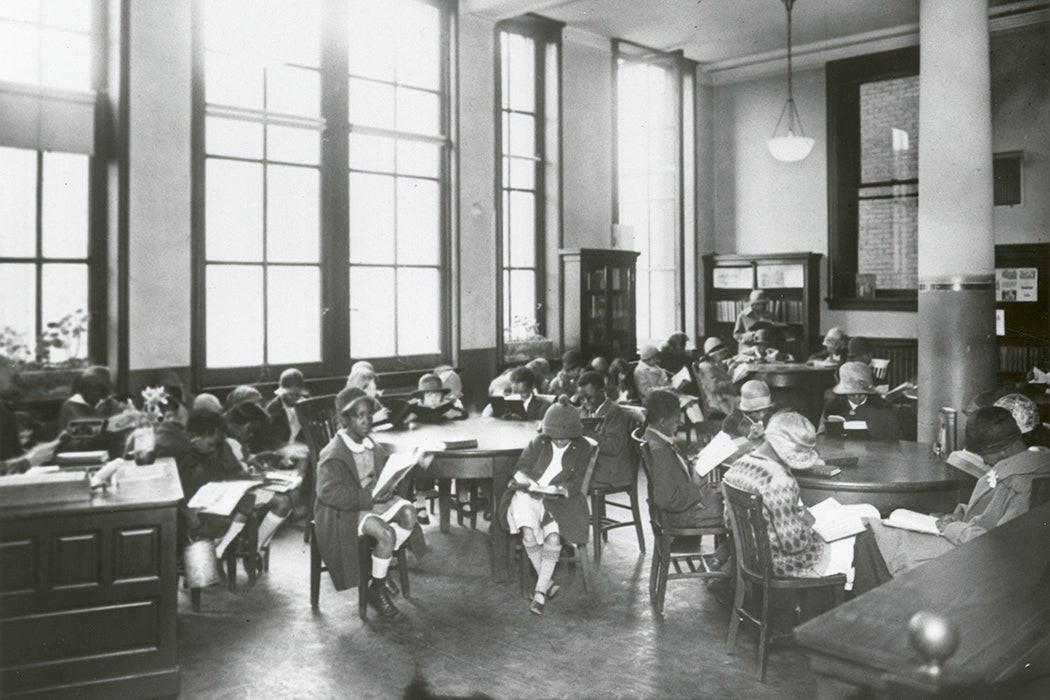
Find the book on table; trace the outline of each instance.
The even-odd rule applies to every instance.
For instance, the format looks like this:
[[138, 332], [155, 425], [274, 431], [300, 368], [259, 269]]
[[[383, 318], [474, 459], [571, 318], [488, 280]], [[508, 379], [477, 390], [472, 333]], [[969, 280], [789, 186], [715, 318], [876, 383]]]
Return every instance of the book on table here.
[[883, 520], [883, 524], [890, 527], [939, 536], [940, 532], [937, 527], [937, 520], [934, 516], [920, 513], [906, 509], [895, 509], [889, 516]]
[[189, 508], [199, 509], [207, 513], [225, 516], [231, 515], [239, 502], [246, 492], [255, 487], [261, 485], [260, 481], [244, 480], [209, 482], [201, 486], [187, 504]]
[[862, 518], [854, 511], [845, 508], [835, 499], [830, 497], [807, 509], [815, 520], [812, 527], [823, 540], [828, 543], [856, 535], [865, 530], [865, 525]]

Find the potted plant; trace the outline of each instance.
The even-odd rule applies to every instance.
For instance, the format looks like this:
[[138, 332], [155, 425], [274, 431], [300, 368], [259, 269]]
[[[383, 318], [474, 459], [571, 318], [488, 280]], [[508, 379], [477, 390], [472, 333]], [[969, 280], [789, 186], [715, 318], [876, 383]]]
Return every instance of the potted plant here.
[[19, 401], [43, 401], [67, 398], [73, 381], [81, 369], [91, 364], [91, 360], [82, 355], [83, 345], [86, 340], [89, 316], [83, 309], [79, 309], [55, 322], [48, 323], [33, 348], [23, 334], [7, 325], [0, 330], [0, 354], [10, 360], [15, 370], [14, 389]]
[[554, 351], [553, 342], [539, 333], [539, 324], [535, 318], [522, 315], [515, 315], [511, 320], [509, 328], [504, 328], [504, 362], [510, 364], [517, 364], [541, 357], [546, 358], [553, 357]]

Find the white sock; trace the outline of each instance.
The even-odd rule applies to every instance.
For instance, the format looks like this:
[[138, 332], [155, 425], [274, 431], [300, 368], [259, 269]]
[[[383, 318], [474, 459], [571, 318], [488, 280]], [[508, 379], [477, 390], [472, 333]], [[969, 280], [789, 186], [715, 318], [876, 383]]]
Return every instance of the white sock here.
[[395, 523], [391, 523], [390, 526], [395, 535], [395, 540], [394, 549], [395, 551], [401, 548], [401, 547], [410, 535], [411, 530], [407, 530]]
[[535, 544], [533, 545], [523, 545], [526, 555], [537, 573], [538, 575], [541, 565], [541, 560], [542, 544]]
[[279, 516], [272, 512], [268, 512], [259, 526], [258, 535], [258, 548], [260, 551], [269, 544], [281, 523], [283, 523], [287, 516]]
[[385, 579], [392, 558], [380, 558], [373, 555], [372, 558], [372, 579]]
[[231, 522], [230, 526], [216, 547], [216, 557], [222, 559], [226, 550], [228, 547], [245, 526], [245, 522], [236, 520]]
[[541, 555], [536, 587], [536, 591], [545, 595], [549, 587], [554, 571], [559, 559], [561, 550], [560, 544], [549, 544], [545, 542], [541, 548]]

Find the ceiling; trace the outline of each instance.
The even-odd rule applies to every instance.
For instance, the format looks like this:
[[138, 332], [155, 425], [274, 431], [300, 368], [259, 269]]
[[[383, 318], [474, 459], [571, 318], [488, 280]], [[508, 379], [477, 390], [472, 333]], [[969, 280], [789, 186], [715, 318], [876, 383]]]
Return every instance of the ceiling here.
[[[784, 49], [786, 45], [786, 13], [782, 0], [463, 0], [464, 11], [500, 19], [531, 12], [565, 22], [569, 27], [604, 37], [625, 39], [661, 50], [682, 49], [686, 57], [704, 64], [718, 63]], [[804, 45], [830, 41], [917, 24], [919, 20], [919, 0], [796, 0], [792, 15], [794, 45]], [[1008, 0], [989, 0], [990, 6], [1029, 5]]]

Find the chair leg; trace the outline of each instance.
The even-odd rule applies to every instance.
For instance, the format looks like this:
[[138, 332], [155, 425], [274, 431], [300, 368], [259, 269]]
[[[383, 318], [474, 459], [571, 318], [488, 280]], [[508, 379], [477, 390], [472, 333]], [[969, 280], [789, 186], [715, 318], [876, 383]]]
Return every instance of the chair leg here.
[[638, 494], [636, 485], [635, 489], [629, 492], [633, 520], [639, 545], [640, 552], [644, 554], [646, 550], [640, 510]]
[[666, 536], [661, 536], [658, 546], [661, 552], [660, 560], [661, 564], [657, 572], [656, 596], [655, 601], [655, 613], [662, 616], [663, 612], [667, 580], [670, 563], [670, 538]]
[[658, 540], [654, 544], [654, 548], [651, 561], [649, 583], [649, 594], [651, 604], [655, 606], [655, 601], [658, 577], [658, 570], [661, 565], [661, 555]]
[[591, 512], [592, 540], [594, 543], [594, 561], [596, 566], [601, 566], [602, 542], [602, 517], [599, 508], [599, 503], [602, 497], [597, 494], [592, 494], [590, 498], [591, 500]]
[[764, 682], [765, 678], [766, 668], [767, 647], [769, 642], [769, 610], [771, 591], [767, 588], [763, 588], [763, 596], [761, 618], [756, 662], [760, 682]]
[[367, 598], [370, 575], [370, 564], [369, 560], [371, 551], [370, 546], [370, 538], [362, 537], [360, 540], [358, 556], [359, 565], [358, 570], [358, 610], [359, 616], [362, 621], [367, 621]]
[[407, 555], [403, 547], [397, 551], [397, 555], [399, 576], [402, 593], [405, 598], [409, 598], [411, 595], [407, 559]]
[[314, 526], [312, 522], [307, 529], [311, 531], [310, 542], [311, 551], [310, 556], [310, 597], [311, 607], [316, 610], [319, 606], [319, 598], [321, 574], [321, 557], [317, 542], [316, 536], [312, 533]]
[[741, 613], [744, 603], [747, 585], [738, 574], [736, 582], [733, 605], [731, 611], [731, 615], [727, 641], [726, 653], [730, 655], [735, 654], [738, 630], [741, 620]]
[[584, 590], [588, 592], [592, 591], [594, 587], [593, 578], [592, 563], [587, 548], [587, 543], [576, 545], [576, 557], [581, 564]]
[[477, 522], [479, 502], [479, 488], [478, 481], [472, 479], [469, 486], [470, 502], [470, 521], [471, 529], [477, 530]]
[[199, 612], [201, 608], [201, 588], [191, 588], [190, 591], [191, 603], [191, 607], [194, 612]]
[[231, 543], [225, 556], [225, 560], [228, 582], [228, 590], [232, 592], [237, 590], [236, 577], [237, 559], [234, 548], [237, 547], [237, 543]]
[[268, 544], [264, 550], [262, 563], [263, 567], [263, 571], [267, 573], [269, 572], [270, 556], [270, 548]]

